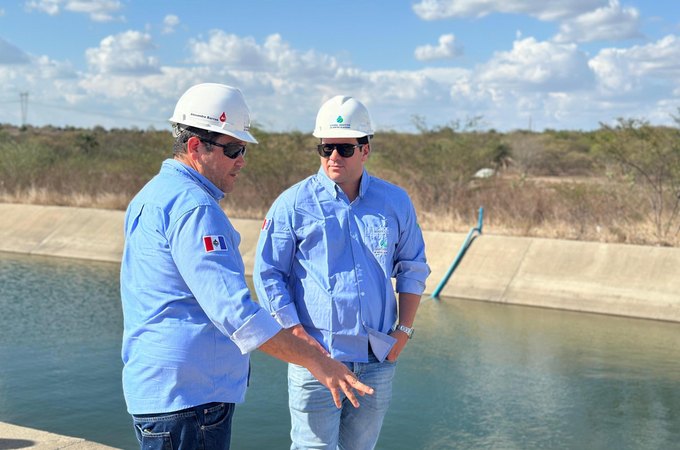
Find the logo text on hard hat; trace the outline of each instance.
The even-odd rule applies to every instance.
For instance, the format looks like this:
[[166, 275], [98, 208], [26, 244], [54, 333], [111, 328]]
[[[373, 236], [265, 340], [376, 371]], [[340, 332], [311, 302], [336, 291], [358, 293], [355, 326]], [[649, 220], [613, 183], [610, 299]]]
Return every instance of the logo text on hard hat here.
[[333, 123], [329, 124], [329, 129], [347, 129], [351, 128], [351, 124], [349, 123], [344, 123], [344, 119], [341, 115], [336, 118], [336, 123]]
[[221, 116], [219, 118], [220, 122], [226, 122], [226, 113], [224, 112], [222, 112]]
[[[190, 112], [189, 116], [196, 118], [205, 119], [216, 122], [218, 121], [218, 119], [209, 115]], [[226, 115], [225, 118], [226, 120]]]

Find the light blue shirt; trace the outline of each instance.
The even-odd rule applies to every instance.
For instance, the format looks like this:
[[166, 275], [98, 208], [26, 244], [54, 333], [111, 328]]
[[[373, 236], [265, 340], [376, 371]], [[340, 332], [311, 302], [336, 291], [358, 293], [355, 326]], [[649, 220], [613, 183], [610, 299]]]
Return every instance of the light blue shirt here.
[[244, 400], [249, 373], [249, 353], [282, 329], [280, 325], [251, 298], [244, 276], [244, 265], [238, 249], [240, 238], [217, 202], [225, 195], [211, 182], [194, 170], [175, 160], [165, 160], [159, 173], [137, 194], [128, 207], [125, 218], [125, 244], [121, 267], [121, 293], [124, 321], [122, 352], [123, 363], [123, 389], [130, 414], [142, 414], [170, 412], [212, 402], [238, 403]]
[[285, 329], [300, 324], [339, 361], [368, 362], [369, 341], [373, 352], [380, 361], [384, 360], [396, 340], [388, 335], [397, 320], [397, 303], [391, 278], [396, 279], [396, 292], [422, 294], [430, 271], [426, 262], [423, 239], [412, 203], [404, 190], [383, 180], [371, 176], [364, 170], [360, 184], [359, 196], [351, 203], [342, 190], [320, 168], [319, 172], [289, 188], [274, 202], [262, 226], [253, 278], [259, 301]]

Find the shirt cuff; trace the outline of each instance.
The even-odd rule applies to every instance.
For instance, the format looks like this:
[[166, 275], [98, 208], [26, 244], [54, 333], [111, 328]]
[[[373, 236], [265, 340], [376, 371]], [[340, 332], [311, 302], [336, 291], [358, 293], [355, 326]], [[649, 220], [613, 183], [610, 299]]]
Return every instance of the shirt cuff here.
[[425, 283], [418, 280], [406, 278], [398, 278], [396, 284], [396, 291], [400, 293], [410, 293], [418, 295], [422, 295], [425, 289]]
[[231, 339], [239, 348], [242, 354], [246, 354], [254, 350], [278, 333], [282, 328], [264, 309], [260, 309], [253, 315], [239, 328], [231, 335]]
[[290, 303], [276, 311], [271, 313], [272, 316], [282, 327], [287, 329], [299, 324], [300, 322], [294, 303]]

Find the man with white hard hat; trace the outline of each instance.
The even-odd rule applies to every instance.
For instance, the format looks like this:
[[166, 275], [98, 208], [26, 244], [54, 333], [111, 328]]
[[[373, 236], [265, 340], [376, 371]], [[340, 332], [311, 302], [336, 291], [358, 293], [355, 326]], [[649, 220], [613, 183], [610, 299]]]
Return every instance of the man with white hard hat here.
[[[351, 97], [336, 96], [324, 103], [318, 112], [313, 136], [322, 139], [317, 147], [321, 165], [318, 172], [283, 192], [271, 207], [264, 221], [258, 245], [253, 279], [260, 302], [283, 327], [311, 343], [334, 359], [343, 362], [363, 382], [375, 388], [374, 396], [363, 399], [361, 408], [354, 409], [347, 398], [339, 409], [328, 398], [328, 392], [307, 369], [294, 363], [289, 365], [288, 378], [292, 449], [372, 449], [376, 445], [384, 417], [391, 399], [392, 381], [398, 357], [413, 334], [413, 323], [429, 270], [425, 256], [423, 239], [412, 203], [403, 189], [368, 174], [364, 167], [371, 151], [372, 126], [368, 111], [362, 103]], [[392, 278], [396, 279], [397, 300], [392, 285]]]
[[240, 237], [219, 205], [219, 200], [233, 190], [240, 171], [245, 165], [246, 143], [258, 143], [249, 131], [250, 119], [248, 108], [239, 89], [221, 84], [206, 83], [192, 86], [178, 101], [173, 115], [174, 157], [163, 162], [160, 171], [135, 197], [127, 208], [124, 225], [125, 243], [121, 266], [121, 293], [124, 321], [122, 353], [124, 394], [141, 449], [229, 449], [234, 404], [243, 402], [249, 376], [249, 353], [257, 348], [280, 359], [305, 366], [330, 390], [329, 399], [339, 404], [344, 395], [357, 405], [356, 394], [372, 393], [372, 389], [360, 382], [344, 365], [325, 356], [305, 340], [284, 329], [251, 298], [244, 275], [244, 265], [238, 249]]

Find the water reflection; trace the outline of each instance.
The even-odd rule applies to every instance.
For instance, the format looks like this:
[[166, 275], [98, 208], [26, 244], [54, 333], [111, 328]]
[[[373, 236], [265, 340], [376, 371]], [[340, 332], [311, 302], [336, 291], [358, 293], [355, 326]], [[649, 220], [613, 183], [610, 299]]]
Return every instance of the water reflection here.
[[[386, 418], [378, 449], [603, 449], [672, 448], [680, 438], [680, 325], [676, 324], [445, 299], [441, 302], [425, 301], [416, 322], [416, 334], [399, 361], [392, 406]], [[2, 312], [0, 340], [0, 420], [90, 439], [122, 448], [134, 448], [136, 444], [125, 409], [120, 384], [120, 340], [122, 325], [118, 288], [118, 264], [0, 254], [0, 308]], [[288, 420], [284, 364], [260, 353], [253, 354], [253, 373], [246, 403], [235, 410], [234, 449], [288, 448]]]
[[402, 366], [410, 359], [419, 366], [417, 373], [408, 373], [410, 401], [417, 402], [425, 396], [430, 402], [419, 402], [437, 417], [427, 431], [442, 438], [429, 441], [424, 439], [416, 445], [424, 448], [665, 448], [680, 435], [680, 325], [538, 309], [455, 301], [450, 299], [439, 304], [431, 303], [420, 311], [418, 321], [420, 336], [426, 336], [410, 348]]

